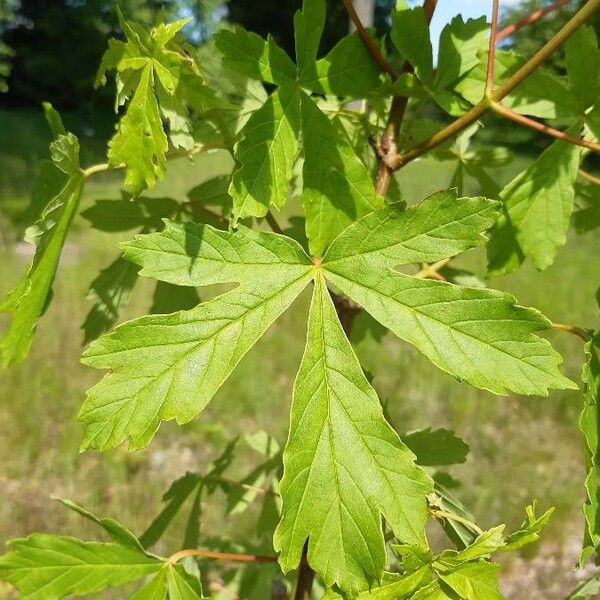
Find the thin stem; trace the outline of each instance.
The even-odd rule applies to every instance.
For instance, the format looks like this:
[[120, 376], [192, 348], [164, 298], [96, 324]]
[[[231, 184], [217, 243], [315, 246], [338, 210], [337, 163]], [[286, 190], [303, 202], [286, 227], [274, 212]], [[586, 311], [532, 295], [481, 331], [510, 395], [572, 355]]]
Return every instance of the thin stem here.
[[569, 0], [559, 0], [546, 7], [538, 9], [514, 23], [507, 26], [500, 30], [497, 34], [496, 40], [499, 41], [514, 34], [516, 32], [524, 27], [529, 25], [539, 20], [548, 14], [565, 6], [571, 1]]
[[588, 0], [582, 7], [550, 40], [497, 90], [492, 95], [492, 100], [499, 101], [505, 97], [531, 74], [535, 71], [561, 46], [567, 41], [570, 36], [594, 14], [600, 7], [600, 0]]
[[271, 211], [268, 211], [265, 217], [266, 220], [273, 232], [280, 234], [283, 234], [283, 230], [278, 223]]
[[584, 329], [570, 324], [566, 324], [553, 322], [551, 326], [555, 329], [569, 333], [578, 337], [582, 339], [587, 342], [591, 339], [590, 333]]
[[[195, 146], [190, 149], [176, 149], [166, 154], [166, 160], [174, 160], [182, 158], [191, 157], [211, 150], [226, 149], [223, 145], [215, 144], [206, 144]], [[106, 163], [102, 163], [93, 165], [82, 170], [83, 176], [86, 178], [98, 173], [125, 168], [126, 164], [120, 164], [113, 166]]]
[[436, 279], [442, 281], [447, 280], [438, 272], [451, 261], [451, 258], [447, 258], [430, 265], [424, 265], [421, 270], [417, 272], [414, 276], [416, 278], [429, 278]]
[[343, 0], [343, 4], [363, 43], [369, 52], [373, 59], [383, 72], [390, 76], [393, 81], [396, 77], [394, 70], [384, 57], [362, 23], [353, 5], [353, 0]]
[[589, 149], [596, 152], [600, 152], [600, 144], [592, 142], [576, 136], [571, 135], [518, 113], [498, 103], [493, 103], [492, 106], [493, 111], [506, 118], [526, 127], [548, 135], [555, 138]]
[[201, 549], [186, 549], [178, 552], [169, 557], [166, 561], [170, 564], [174, 564], [186, 557], [193, 556], [207, 558], [230, 561], [243, 562], [272, 563], [277, 562], [277, 558], [273, 556], [266, 556], [250, 554], [232, 553], [227, 553]]
[[588, 19], [596, 11], [600, 8], [600, 0], [588, 0], [584, 6], [564, 25], [562, 29], [515, 73], [495, 91], [490, 92], [489, 97], [485, 97], [466, 113], [435, 134], [425, 141], [406, 152], [392, 156], [387, 157], [386, 161], [389, 168], [396, 170], [401, 168], [430, 150], [450, 139], [477, 121], [493, 103], [498, 103], [511, 92], [530, 75]]
[[237, 487], [263, 495], [277, 495], [274, 491], [260, 487], [250, 485], [242, 482], [227, 478], [219, 476], [214, 476], [210, 475], [202, 478], [206, 481], [211, 481], [218, 482]]
[[498, 16], [499, 12], [499, 0], [493, 0], [491, 30], [489, 44], [488, 58], [486, 74], [485, 91], [485, 97], [489, 96], [493, 88], [494, 83], [495, 63], [495, 55], [497, 39]]
[[[394, 96], [392, 102], [384, 134], [379, 145], [383, 153], [379, 158], [379, 166], [375, 185], [377, 194], [381, 196], [385, 196], [388, 190], [393, 170], [388, 163], [386, 159], [388, 155], [395, 155], [397, 152], [397, 141], [408, 104], [408, 96]], [[437, 5], [437, 0], [424, 0], [423, 9], [427, 24], [430, 24]], [[409, 61], [405, 61], [402, 69], [402, 73], [411, 73], [415, 70]]]
[[430, 513], [436, 518], [441, 519], [447, 519], [462, 523], [479, 535], [483, 534], [483, 530], [474, 523], [465, 518], [458, 515], [441, 510], [434, 509], [430, 509]]
[[304, 545], [301, 557], [294, 596], [294, 600], [310, 600], [312, 587], [315, 575], [314, 571], [310, 566], [307, 559], [308, 549], [308, 540]]
[[588, 181], [597, 185], [600, 185], [600, 177], [594, 175], [582, 169], [578, 169], [578, 175], [582, 177], [584, 179]]

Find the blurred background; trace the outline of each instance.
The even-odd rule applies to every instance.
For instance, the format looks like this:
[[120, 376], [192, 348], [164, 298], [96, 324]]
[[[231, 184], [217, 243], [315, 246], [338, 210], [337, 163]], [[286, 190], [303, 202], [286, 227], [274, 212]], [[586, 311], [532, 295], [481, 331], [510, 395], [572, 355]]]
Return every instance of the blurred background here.
[[[188, 471], [203, 470], [234, 436], [265, 430], [284, 443], [292, 382], [301, 352], [307, 297], [303, 297], [259, 343], [200, 417], [185, 427], [164, 423], [149, 449], [131, 454], [123, 447], [104, 454], [77, 454], [81, 431], [75, 419], [85, 391], [99, 376], [78, 364], [82, 341], [80, 326], [91, 305], [85, 298], [91, 279], [116, 256], [119, 236], [90, 231], [80, 218], [66, 244], [55, 286], [55, 299], [39, 327], [31, 354], [25, 363], [0, 373], [0, 548], [6, 540], [35, 530], [86, 536], [89, 527], [50, 500], [50, 494], [70, 498], [102, 515], [113, 516], [140, 534], [159, 510], [161, 496], [172, 480]], [[406, 431], [430, 425], [454, 429], [472, 447], [467, 463], [450, 471], [463, 485], [454, 491], [485, 526], [501, 523], [514, 527], [522, 520], [524, 506], [536, 497], [543, 509], [555, 505], [558, 510], [540, 545], [507, 563], [502, 586], [509, 599], [562, 598], [582, 574], [573, 570], [583, 530], [579, 508], [583, 498], [582, 444], [576, 425], [581, 399], [577, 392], [557, 392], [546, 398], [496, 397], [460, 384], [434, 368], [409, 346], [388, 335], [376, 335], [360, 321], [355, 331], [356, 349], [396, 422]], [[46, 158], [49, 137], [39, 104], [47, 99], [63, 114], [66, 126], [80, 137], [84, 165], [105, 161], [105, 145], [114, 128], [113, 87], [93, 89], [93, 79], [109, 36], [120, 35], [113, 0], [0, 0], [0, 295], [7, 293], [31, 258], [31, 247], [21, 241], [29, 198], [39, 159]], [[585, 327], [598, 326], [594, 295], [599, 282], [600, 256], [597, 234], [573, 232], [554, 265], [541, 274], [525, 264], [517, 273], [491, 281], [489, 285], [512, 292], [522, 304], [535, 306], [555, 321], [572, 322]], [[261, 34], [272, 33], [284, 49], [293, 50], [292, 18], [301, 0], [121, 0], [125, 16], [149, 25], [186, 16], [193, 17], [183, 32], [210, 69], [212, 34], [233, 21]], [[497, 168], [494, 176], [505, 183], [549, 142], [528, 130], [487, 118], [480, 144], [507, 146], [512, 160]], [[149, 195], [184, 199], [191, 188], [233, 167], [228, 154], [218, 152], [170, 164], [168, 175]], [[447, 164], [427, 158], [411, 164], [397, 175], [404, 197], [413, 202], [449, 184], [453, 175]], [[555, 32], [580, 3], [572, 2], [503, 43], [529, 55]], [[225, 518], [217, 496], [204, 509], [203, 536], [227, 536], [232, 530], [250, 537], [253, 527], [247, 516]], [[432, 31], [434, 44], [444, 23], [458, 13], [470, 18], [488, 14], [491, 3], [483, 0], [440, 0]], [[86, 189], [83, 208], [95, 200], [119, 198], [121, 175], [108, 173], [92, 179]], [[364, 21], [385, 33], [393, 0], [355, 0]], [[348, 20], [340, 0], [330, 0], [323, 53], [348, 31]], [[577, 381], [582, 360], [580, 341], [551, 333], [551, 340], [564, 355], [566, 373]], [[545, 3], [537, 1], [503, 1], [502, 21], [512, 21]], [[122, 318], [146, 314], [150, 303], [149, 286], [140, 285]], [[483, 276], [485, 264], [483, 254], [475, 250], [457, 262]], [[232, 471], [246, 472], [254, 457], [249, 449]], [[562, 57], [559, 51], [548, 66], [561, 73]], [[0, 599], [10, 593], [0, 586]]]

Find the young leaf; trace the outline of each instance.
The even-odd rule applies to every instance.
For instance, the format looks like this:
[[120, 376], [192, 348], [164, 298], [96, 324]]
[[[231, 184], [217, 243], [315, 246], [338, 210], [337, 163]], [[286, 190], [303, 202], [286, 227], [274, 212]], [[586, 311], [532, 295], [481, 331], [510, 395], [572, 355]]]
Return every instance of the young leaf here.
[[240, 27], [236, 27], [232, 30], [223, 29], [216, 34], [215, 41], [217, 48], [224, 56], [224, 62], [226, 66], [250, 78], [278, 85], [284, 85], [296, 79], [296, 67], [286, 53], [270, 35], [266, 41], [255, 33], [247, 31]]
[[374, 61], [356, 32], [349, 36], [342, 38], [327, 55], [316, 63], [316, 76], [314, 80], [302, 80], [302, 86], [320, 94], [362, 98], [377, 89], [381, 84], [381, 71]]
[[306, 218], [306, 229], [311, 255], [320, 256], [331, 241], [347, 226], [358, 218], [382, 206], [382, 202], [376, 195], [371, 178], [365, 166], [356, 155], [351, 147], [340, 138], [334, 126], [309, 97], [302, 93], [301, 102], [302, 125], [304, 152], [303, 185], [302, 199]]
[[82, 507], [67, 499], [56, 498], [61, 504], [103, 528], [117, 544], [129, 547], [144, 553], [144, 549], [140, 542], [133, 533], [112, 518], [100, 518]]
[[223, 232], [207, 226], [189, 224], [185, 227], [169, 224], [164, 232], [137, 237], [126, 249], [125, 256], [143, 266], [139, 273], [178, 285], [190, 286], [240, 282], [240, 287], [188, 311], [144, 317], [122, 324], [111, 334], [95, 341], [83, 355], [83, 364], [112, 371], [103, 380], [90, 390], [78, 417], [86, 426], [82, 447], [104, 449], [117, 445], [129, 438], [131, 448], [140, 448], [148, 444], [162, 420], [176, 419], [179, 424], [190, 421], [204, 408], [244, 355], [300, 293], [312, 278], [312, 267], [308, 258], [297, 243], [286, 237], [243, 229], [236, 233]]
[[163, 497], [163, 502], [169, 502], [153, 521], [145, 532], [139, 538], [140, 542], [144, 548], [148, 548], [155, 544], [162, 536], [184, 503], [198, 487], [201, 481], [200, 476], [194, 473], [186, 473], [184, 476], [173, 482]]
[[131, 596], [130, 600], [164, 600], [167, 593], [167, 567], [163, 567], [156, 576], [151, 579], [148, 583], [138, 590]]
[[168, 567], [167, 575], [169, 600], [200, 600], [203, 598], [202, 589], [199, 580], [187, 573], [181, 565], [177, 565]]
[[[382, 584], [371, 589], [360, 593], [356, 596], [356, 600], [406, 600], [409, 598], [413, 598], [413, 594], [419, 589], [428, 584], [432, 578], [431, 571], [427, 567], [423, 567], [414, 572], [404, 575], [400, 575], [393, 573], [384, 573]], [[340, 600], [347, 597], [330, 588], [326, 593], [321, 600]]]
[[479, 52], [486, 47], [489, 26], [485, 18], [463, 20], [462, 15], [458, 15], [452, 19], [450, 23], [445, 26], [440, 36], [440, 40], [435, 87], [442, 89], [459, 79], [479, 64]]
[[594, 29], [589, 26], [583, 26], [578, 28], [565, 45], [565, 64], [573, 98], [579, 102], [582, 116], [590, 106], [597, 104], [600, 99], [600, 54]]
[[[431, 225], [424, 217], [433, 213], [432, 204], [444, 205], [445, 199], [442, 195], [392, 218], [388, 208], [368, 216], [347, 228], [333, 243], [323, 260], [324, 274], [330, 282], [366, 309], [372, 316], [402, 339], [412, 344], [441, 369], [470, 384], [501, 395], [511, 390], [517, 393], [547, 395], [549, 388], [569, 388], [575, 385], [562, 375], [557, 368], [561, 358], [547, 342], [532, 333], [549, 327], [549, 322], [537, 311], [516, 306], [512, 296], [492, 290], [460, 287], [437, 281], [417, 279], [392, 270], [393, 266], [417, 260], [433, 260], [454, 254], [461, 248], [479, 243], [481, 232], [490, 225], [495, 207], [492, 203], [485, 219], [479, 215], [486, 201], [465, 202], [473, 229], [463, 226], [460, 219], [453, 225], [451, 212], [441, 211], [441, 220], [432, 219]], [[428, 231], [446, 231], [433, 244]], [[414, 234], [408, 233], [407, 223], [421, 224]]]
[[503, 551], [512, 551], [517, 550], [528, 544], [535, 542], [539, 539], [541, 531], [548, 523], [555, 509], [551, 508], [539, 517], [536, 517], [536, 510], [537, 504], [534, 500], [532, 504], [526, 507], [526, 518], [521, 527], [506, 538], [506, 544], [499, 549]]
[[[51, 290], [63, 246], [73, 218], [79, 205], [84, 181], [79, 165], [79, 144], [77, 138], [71, 133], [59, 136], [50, 146], [51, 156], [55, 168], [61, 171], [65, 176], [63, 185], [56, 195], [47, 197], [47, 202], [38, 221], [26, 232], [26, 240], [35, 244], [37, 250], [27, 273], [0, 304], [0, 311], [11, 313], [11, 323], [0, 344], [0, 351], [4, 366], [23, 360], [28, 354], [33, 338], [37, 321], [46, 308], [51, 296]], [[48, 184], [48, 190], [55, 190], [56, 179], [53, 171], [45, 171], [46, 174], [53, 173]]]
[[504, 210], [493, 231], [490, 243], [487, 248], [490, 274], [497, 275], [513, 271], [528, 257], [538, 269], [545, 269], [554, 261], [558, 248], [566, 242], [566, 235], [573, 206], [574, 194], [573, 185], [577, 176], [577, 171], [582, 148], [558, 139], [538, 157], [532, 164], [519, 174], [503, 189], [500, 197], [504, 204]]
[[586, 454], [586, 477], [585, 481], [586, 495], [586, 500], [583, 506], [583, 511], [585, 519], [585, 531], [582, 551], [579, 560], [581, 564], [585, 563], [593, 553], [600, 542], [600, 488], [598, 484], [598, 470], [600, 466], [599, 423], [600, 375], [599, 342], [596, 336], [585, 344], [586, 363], [583, 370], [582, 379], [584, 385], [583, 406], [579, 419], [579, 427], [584, 437]]
[[433, 85], [433, 57], [429, 29], [423, 8], [419, 7], [411, 8], [400, 8], [392, 13], [392, 23], [391, 38], [394, 44], [401, 54], [407, 60], [415, 67], [415, 71], [423, 83], [427, 86]]
[[500, 592], [498, 586], [498, 580], [499, 566], [485, 561], [479, 561], [475, 563], [466, 563], [457, 567], [450, 572], [442, 573], [438, 573], [441, 579], [464, 600], [503, 600], [504, 596]]
[[108, 159], [111, 166], [116, 167], [122, 164], [126, 165], [125, 190], [137, 197], [145, 188], [152, 187], [158, 179], [162, 179], [166, 171], [166, 152], [168, 148], [168, 142], [160, 116], [158, 104], [153, 89], [153, 73], [151, 65], [146, 65], [142, 71], [138, 86], [125, 114], [118, 125], [117, 134], [109, 141]]
[[159, 560], [130, 547], [112, 543], [105, 544], [93, 542], [86, 542], [70, 537], [41, 534], [34, 534], [26, 538], [9, 541], [10, 552], [0, 558], [0, 577], [15, 586], [21, 593], [21, 598], [31, 600], [59, 600], [72, 594], [81, 595], [96, 593], [109, 587], [120, 586], [159, 571], [163, 563]]
[[282, 519], [275, 533], [275, 547], [280, 553], [280, 563], [285, 572], [297, 566], [305, 543], [308, 538], [308, 561], [329, 587], [336, 583], [345, 592], [352, 593], [367, 588], [380, 580], [385, 562], [385, 554], [380, 512], [400, 539], [425, 546], [426, 496], [433, 487], [428, 476], [414, 464], [414, 457], [385, 420], [376, 394], [366, 379], [351, 346], [342, 329], [322, 276], [317, 276], [309, 317], [306, 350], [295, 382], [289, 439], [284, 452], [284, 474], [280, 488], [283, 501]]
[[429, 427], [419, 431], [411, 432], [402, 436], [402, 440], [407, 447], [415, 454], [417, 464], [424, 466], [437, 466], [457, 464], [465, 462], [469, 449], [468, 445], [451, 431], [444, 429], [433, 430]]
[[300, 124], [300, 98], [297, 88], [291, 86], [280, 88], [272, 94], [264, 105], [250, 117], [243, 130], [243, 138], [235, 147], [235, 158], [242, 165], [234, 172], [228, 194], [233, 198], [233, 212], [235, 219], [252, 216], [261, 217], [265, 216], [271, 205], [279, 209], [283, 207], [287, 201], [292, 173], [298, 150], [298, 139]]
[[325, 15], [326, 9], [324, 0], [304, 0], [301, 12], [297, 11], [294, 17], [295, 46], [296, 54], [296, 60], [299, 76], [299, 82], [303, 84], [314, 77], [316, 62], [319, 46], [325, 23]]

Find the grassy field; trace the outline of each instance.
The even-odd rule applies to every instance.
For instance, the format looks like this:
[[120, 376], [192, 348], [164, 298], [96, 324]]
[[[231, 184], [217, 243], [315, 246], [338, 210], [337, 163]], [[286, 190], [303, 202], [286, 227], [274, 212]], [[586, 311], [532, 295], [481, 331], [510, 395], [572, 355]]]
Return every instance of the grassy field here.
[[[81, 431], [74, 419], [86, 390], [100, 375], [78, 364], [82, 341], [80, 326], [90, 306], [84, 295], [97, 270], [117, 256], [118, 236], [92, 232], [81, 218], [67, 243], [56, 282], [54, 300], [39, 327], [33, 349], [27, 361], [0, 375], [0, 542], [36, 530], [81, 535], [91, 534], [90, 528], [52, 502], [49, 495], [68, 497], [104, 515], [112, 515], [140, 533], [156, 513], [162, 493], [173, 479], [189, 470], [202, 470], [233, 436], [265, 429], [283, 443], [285, 439], [292, 382], [302, 349], [307, 300], [304, 294], [253, 349], [200, 417], [185, 427], [164, 424], [149, 449], [131, 454], [121, 447], [105, 454], [77, 452]], [[523, 506], [536, 497], [543, 508], [557, 506], [557, 513], [536, 556], [528, 555], [511, 563], [504, 583], [510, 598], [532, 598], [514, 583], [528, 581], [548, 599], [557, 598], [574, 579], [568, 571], [574, 562], [582, 526], [579, 511], [582, 493], [581, 442], [575, 425], [581, 401], [578, 392], [555, 392], [548, 398], [496, 397], [460, 384], [437, 370], [409, 346], [386, 334], [379, 345], [370, 333], [356, 336], [356, 348], [366, 369], [374, 375], [374, 383], [400, 430], [409, 430], [430, 425], [454, 429], [472, 446], [468, 462], [450, 472], [466, 484], [456, 494], [471, 507], [484, 526], [504, 522], [513, 527], [521, 521]], [[552, 319], [593, 327], [597, 319], [594, 297], [600, 271], [599, 239], [592, 234], [582, 237], [573, 235], [553, 266], [541, 274], [526, 265], [516, 274], [492, 281], [490, 285], [513, 293], [521, 304], [536, 306]], [[24, 208], [36, 159], [43, 155], [45, 140], [40, 119], [29, 114], [0, 114], [0, 202], [15, 216]], [[218, 153], [170, 163], [168, 177], [151, 194], [181, 199], [197, 184], [232, 167], [228, 157]], [[451, 176], [444, 164], [424, 159], [401, 172], [400, 184], [409, 202], [446, 186]], [[8, 291], [30, 260], [30, 248], [16, 241], [15, 227], [4, 222], [5, 242], [0, 252], [0, 294]], [[241, 516], [225, 523], [217, 501], [206, 507], [203, 536], [251, 531], [251, 525]], [[565, 357], [566, 373], [577, 380], [583, 355], [578, 339], [553, 333], [549, 336]], [[118, 198], [120, 181], [116, 174], [103, 174], [88, 183], [84, 206], [99, 198]], [[145, 314], [150, 304], [150, 282], [141, 283], [123, 318]], [[474, 250], [456, 262], [483, 275], [485, 263], [483, 253]], [[92, 160], [101, 154], [97, 141], [85, 141], [85, 155]], [[180, 531], [165, 540], [160, 550], [168, 553], [180, 539]], [[232, 471], [242, 470], [254, 459], [250, 453]]]

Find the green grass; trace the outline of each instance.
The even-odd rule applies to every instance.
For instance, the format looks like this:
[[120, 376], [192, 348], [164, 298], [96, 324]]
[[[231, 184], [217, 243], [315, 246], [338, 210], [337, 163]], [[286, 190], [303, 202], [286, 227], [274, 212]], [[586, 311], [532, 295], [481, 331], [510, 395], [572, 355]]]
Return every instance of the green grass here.
[[[90, 306], [84, 295], [97, 270], [107, 264], [119, 253], [115, 243], [125, 237], [92, 232], [81, 218], [68, 241], [56, 280], [54, 300], [40, 324], [31, 355], [24, 363], [4, 372], [0, 378], [0, 518], [0, 542], [37, 530], [86, 536], [95, 534], [90, 527], [48, 499], [51, 494], [68, 497], [104, 515], [112, 515], [140, 534], [158, 510], [161, 495], [171, 481], [188, 470], [202, 470], [234, 435], [266, 429], [283, 443], [286, 435], [291, 389], [302, 349], [307, 298], [304, 294], [248, 355], [199, 418], [183, 428], [164, 423], [149, 449], [132, 454], [122, 447], [106, 453], [77, 453], [81, 432], [75, 418], [85, 392], [101, 375], [78, 364], [82, 336], [79, 328]], [[568, 536], [578, 536], [580, 530], [579, 505], [582, 499], [582, 452], [576, 422], [581, 399], [577, 392], [556, 392], [548, 398], [496, 397], [461, 384], [436, 369], [412, 348], [387, 334], [379, 345], [369, 331], [356, 342], [357, 350], [400, 431], [431, 425], [455, 429], [472, 446], [468, 462], [450, 471], [465, 484], [457, 493], [486, 525], [505, 522], [514, 527], [521, 519], [524, 505], [536, 497], [544, 508], [554, 504], [559, 509], [546, 541], [558, 552]], [[515, 274], [491, 282], [493, 286], [512, 292], [522, 304], [535, 306], [554, 320], [595, 327], [597, 318], [594, 297], [600, 266], [597, 237], [590, 233], [582, 238], [573, 235], [553, 266], [541, 274], [526, 265]], [[16, 217], [25, 205], [35, 161], [45, 153], [46, 136], [40, 118], [0, 112], [0, 201]], [[221, 152], [170, 163], [168, 176], [151, 194], [181, 199], [198, 183], [231, 168], [231, 161]], [[403, 169], [400, 180], [405, 198], [413, 201], [447, 185], [451, 177], [446, 165], [424, 159]], [[8, 292], [30, 260], [24, 245], [9, 243], [0, 253], [0, 293]], [[252, 526], [244, 517], [225, 521], [217, 501], [206, 507], [203, 536], [251, 531]], [[87, 186], [84, 207], [95, 199], [119, 197], [120, 174], [99, 174]], [[582, 357], [580, 341], [565, 335], [549, 334], [564, 355], [567, 374], [578, 379]], [[144, 314], [150, 305], [151, 282], [142, 282], [122, 318]], [[457, 261], [483, 275], [485, 263], [482, 251], [472, 251]], [[162, 553], [174, 550], [182, 537], [177, 531], [158, 548]], [[84, 155], [100, 155], [98, 141], [84, 139]], [[234, 470], [241, 472], [255, 457], [243, 455]]]

